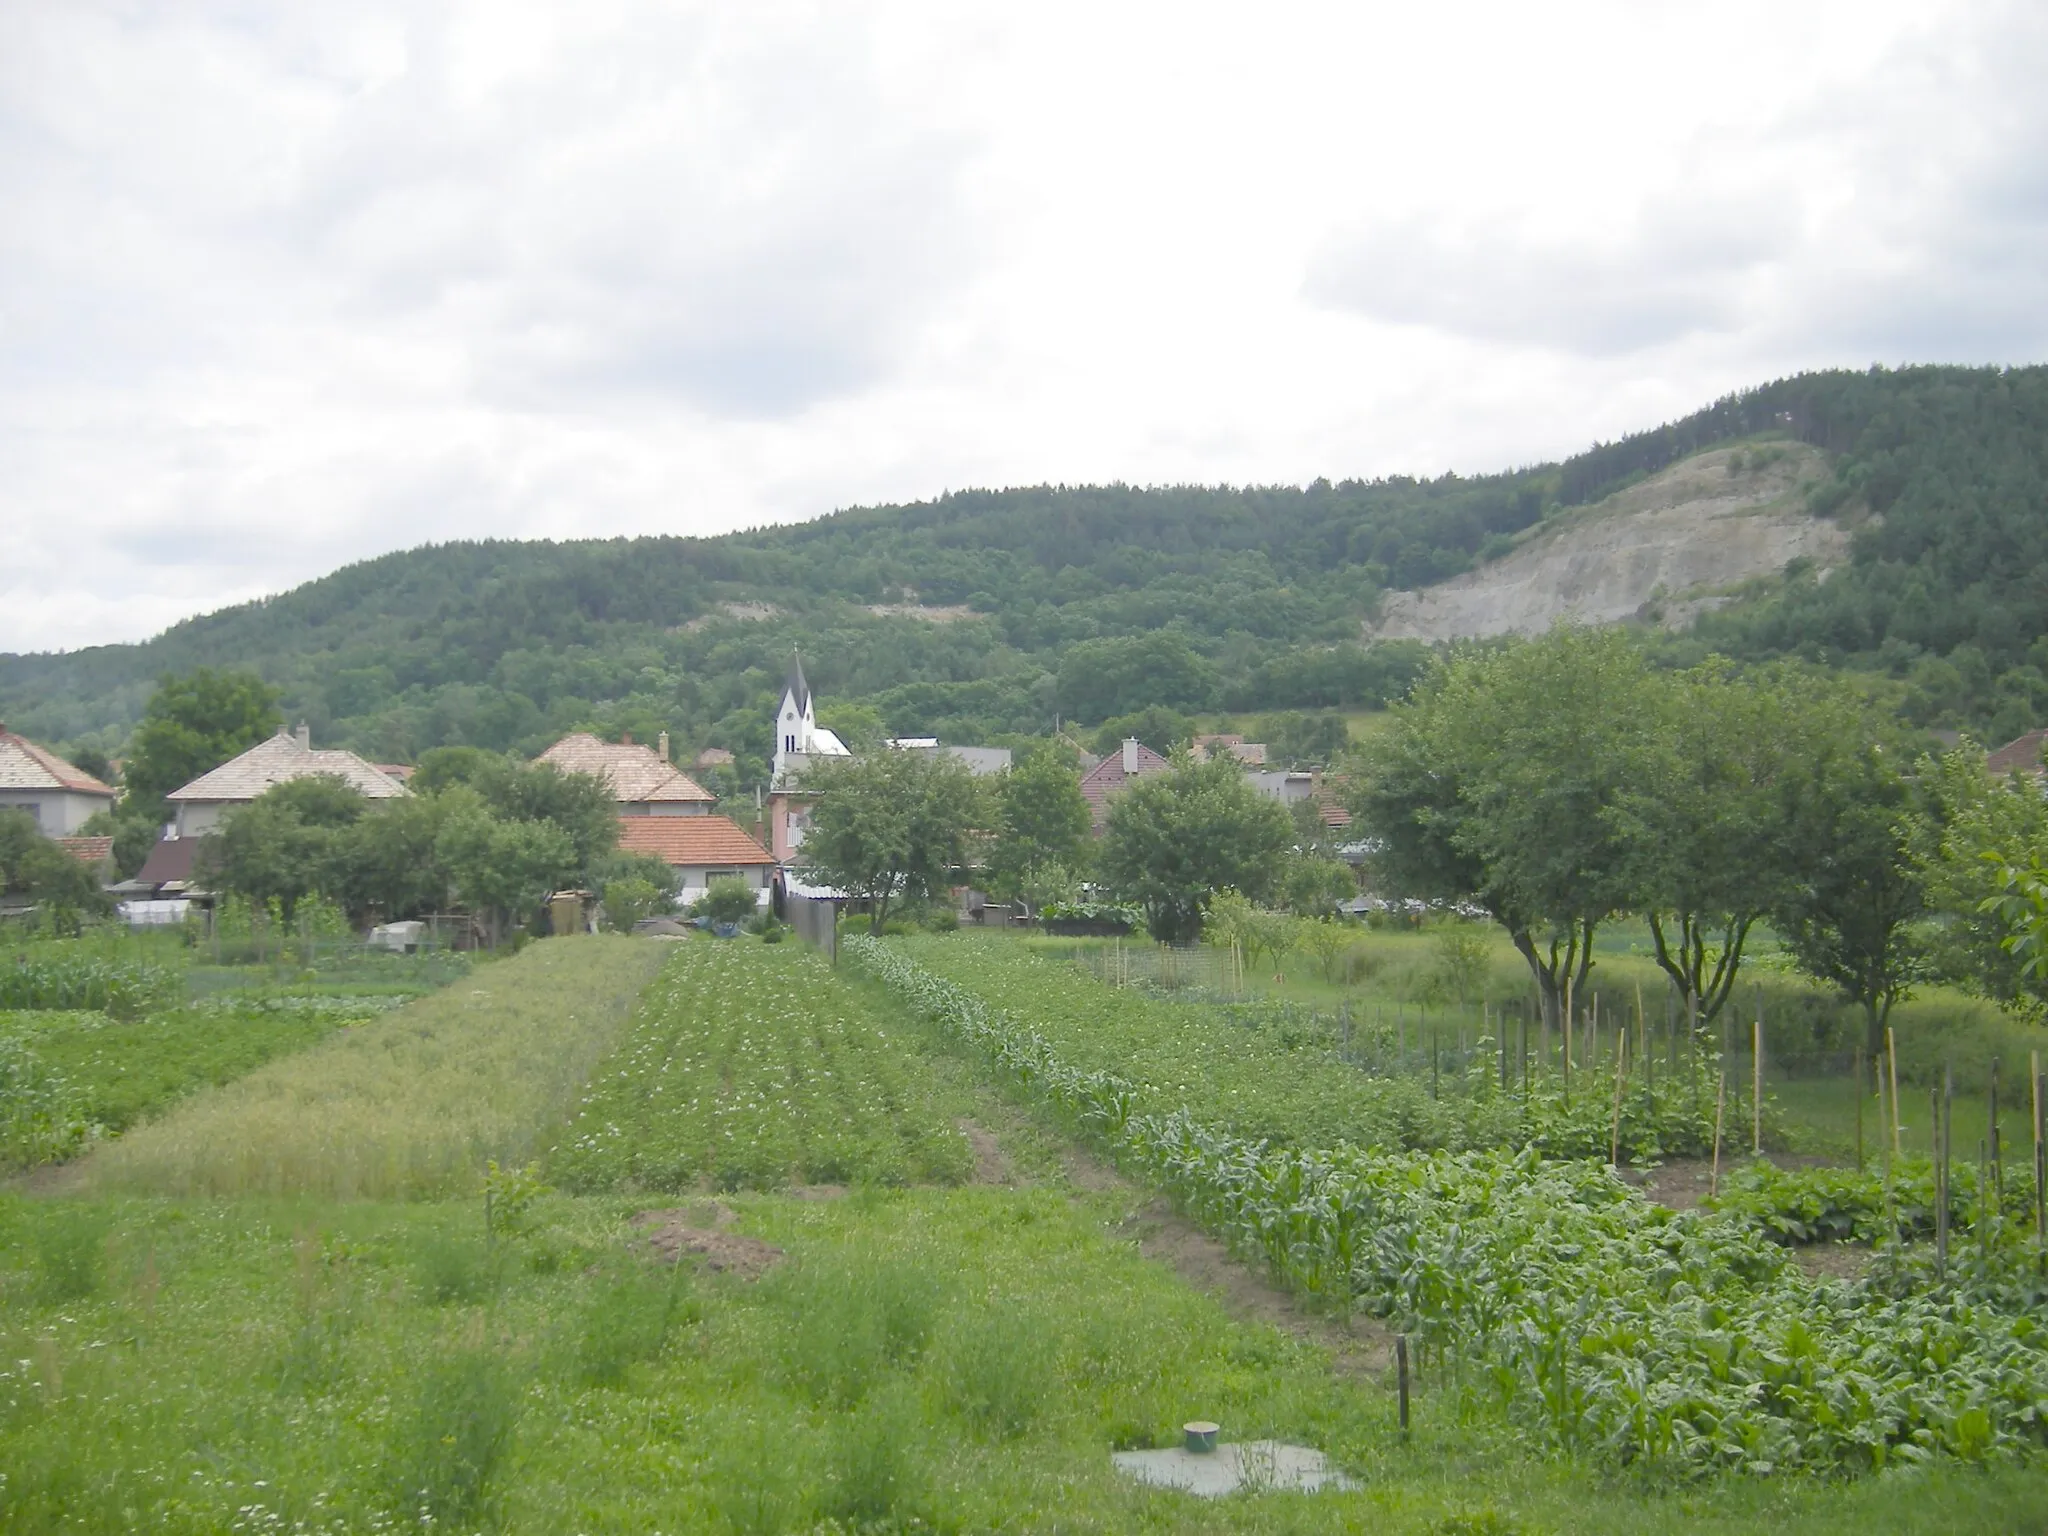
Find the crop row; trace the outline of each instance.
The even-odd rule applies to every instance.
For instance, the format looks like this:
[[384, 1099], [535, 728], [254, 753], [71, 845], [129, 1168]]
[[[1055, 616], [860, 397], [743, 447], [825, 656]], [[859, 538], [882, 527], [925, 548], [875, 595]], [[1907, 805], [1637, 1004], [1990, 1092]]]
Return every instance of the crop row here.
[[19, 953], [0, 965], [0, 1010], [98, 1010], [133, 1018], [151, 1009], [171, 1006], [183, 993], [183, 978], [176, 970], [142, 961], [121, 961], [85, 954], [57, 953], [35, 954]]
[[[1531, 1435], [1623, 1463], [1863, 1470], [1946, 1452], [1969, 1458], [2048, 1442], [2048, 1333], [2030, 1319], [1949, 1294], [1889, 1297], [1870, 1288], [1807, 1279], [1760, 1231], [1732, 1220], [1648, 1205], [1598, 1164], [1547, 1161], [1535, 1151], [1377, 1152], [1343, 1141], [1317, 1150], [1217, 1128], [1187, 1108], [1188, 1090], [1071, 1064], [1039, 1029], [877, 940], [854, 938], [842, 950], [917, 1011], [1108, 1148], [1129, 1169], [1166, 1189], [1203, 1223], [1302, 1292], [1385, 1317], [1429, 1346], [1471, 1400], [1489, 1402]], [[1118, 1050], [1116, 1020], [1104, 1016], [1098, 1045], [1104, 1055]]]
[[644, 998], [630, 1032], [598, 1071], [571, 1125], [549, 1156], [550, 1172], [567, 1187], [586, 1190], [627, 1186], [671, 1191], [697, 1186], [772, 1188], [791, 1183], [956, 1183], [972, 1172], [972, 1151], [938, 1099], [926, 1065], [813, 950], [797, 945], [767, 946], [705, 941], [682, 944]]
[[1558, 1073], [1510, 1061], [1504, 1084], [1491, 1041], [1457, 1078], [1433, 1082], [1429, 1072], [1375, 1077], [1351, 1062], [1328, 1017], [1304, 1020], [1285, 1012], [1170, 1001], [1139, 990], [1108, 988], [1080, 968], [1033, 955], [1021, 945], [964, 934], [954, 938], [901, 940], [902, 951], [931, 972], [964, 984], [985, 1001], [1026, 1012], [1040, 1032], [1076, 1067], [1112, 1069], [1152, 1098], [1186, 1105], [1208, 1125], [1276, 1145], [1327, 1146], [1341, 1142], [1390, 1150], [1461, 1150], [1532, 1145], [1553, 1156], [1605, 1156], [1616, 1147], [1623, 1161], [1706, 1151], [1711, 1145], [1716, 1094], [1712, 1062], [1704, 1058], [1649, 1082], [1640, 1075], [1625, 1076], [1618, 1099], [1612, 1074], [1579, 1072], [1568, 1085]]

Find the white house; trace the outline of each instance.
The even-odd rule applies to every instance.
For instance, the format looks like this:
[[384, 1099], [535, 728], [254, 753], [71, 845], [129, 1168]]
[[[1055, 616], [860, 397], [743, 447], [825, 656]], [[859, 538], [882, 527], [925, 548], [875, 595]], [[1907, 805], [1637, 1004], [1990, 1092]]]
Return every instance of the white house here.
[[294, 734], [280, 728], [277, 734], [166, 796], [175, 814], [176, 838], [197, 837], [213, 829], [227, 812], [245, 806], [274, 785], [308, 777], [329, 776], [339, 778], [370, 800], [403, 797], [410, 793], [402, 783], [351, 752], [340, 749], [311, 749], [308, 729], [302, 723]]
[[69, 837], [95, 812], [112, 808], [117, 791], [52, 752], [0, 726], [0, 809], [26, 810], [47, 837]]
[[658, 857], [678, 874], [683, 902], [694, 901], [714, 879], [735, 877], [745, 880], [757, 893], [757, 902], [766, 900], [776, 861], [755, 839], [727, 817], [715, 815], [681, 817], [620, 816], [619, 851]]

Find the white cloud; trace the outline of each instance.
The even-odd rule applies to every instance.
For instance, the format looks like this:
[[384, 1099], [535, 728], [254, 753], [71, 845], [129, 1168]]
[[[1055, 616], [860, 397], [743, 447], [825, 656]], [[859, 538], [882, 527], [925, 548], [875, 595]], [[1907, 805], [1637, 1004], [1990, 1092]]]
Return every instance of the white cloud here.
[[2024, 8], [1877, 3], [1284, 6], [1257, 11], [1131, 5], [515, 4], [57, 6], [0, 4], [0, 647], [41, 648], [141, 637], [177, 616], [286, 586], [354, 558], [438, 538], [716, 530], [977, 483], [1264, 480], [1496, 467], [1570, 451], [1795, 367], [1931, 359], [2023, 361], [2048, 343], [2048, 135], [2042, 23]]

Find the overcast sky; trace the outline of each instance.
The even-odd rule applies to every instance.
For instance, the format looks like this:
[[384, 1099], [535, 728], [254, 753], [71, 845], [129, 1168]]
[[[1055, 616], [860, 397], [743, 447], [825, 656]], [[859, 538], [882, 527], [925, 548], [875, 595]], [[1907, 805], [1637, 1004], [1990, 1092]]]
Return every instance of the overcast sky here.
[[1658, 423], [1735, 388], [1810, 366], [2048, 359], [2048, 7], [1853, 0], [1390, 5], [840, 4], [285, 4], [0, 0], [0, 650], [53, 649], [127, 639], [387, 550], [454, 538], [714, 532], [974, 485], [1091, 481], [1248, 483], [1506, 468]]

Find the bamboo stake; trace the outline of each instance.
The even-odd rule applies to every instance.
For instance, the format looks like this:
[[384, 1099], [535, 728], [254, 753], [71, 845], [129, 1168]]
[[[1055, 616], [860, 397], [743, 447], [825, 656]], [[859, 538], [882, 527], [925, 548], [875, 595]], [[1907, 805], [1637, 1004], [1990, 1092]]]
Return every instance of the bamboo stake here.
[[1861, 1042], [1855, 1047], [1853, 1070], [1854, 1077], [1856, 1166], [1859, 1174], [1864, 1171], [1865, 1163], [1864, 1137], [1863, 1066], [1863, 1054]]
[[1930, 1089], [1931, 1099], [1932, 1135], [1935, 1151], [1935, 1205], [1937, 1273], [1945, 1276], [1948, 1246], [1948, 1165], [1945, 1129], [1943, 1122], [1943, 1095], [1940, 1087]]
[[1615, 1086], [1610, 1147], [1610, 1167], [1618, 1170], [1619, 1125], [1621, 1114], [1626, 1077], [1626, 1033], [1617, 1034], [1615, 1070], [1614, 1074]]
[[2030, 1065], [2035, 1207], [2035, 1220], [2039, 1266], [2048, 1272], [2048, 1138], [2044, 1138], [2044, 1112], [2040, 1058], [2038, 1050], [2030, 1054]]
[[1721, 1158], [1722, 1134], [1726, 1095], [1726, 1069], [1724, 1064], [1719, 1074], [1713, 1144], [1712, 1170], [1710, 1176], [1710, 1198], [1718, 1194], [1718, 1176]]
[[1895, 1034], [1891, 1027], [1887, 1025], [1886, 1036], [1892, 1119], [1891, 1125], [1892, 1156], [1895, 1162], [1901, 1155], [1901, 1120], [1896, 1067], [1896, 1047]]
[[2002, 1148], [1999, 1121], [2000, 1060], [1994, 1056], [1991, 1065], [1989, 1096], [1989, 1139], [1988, 1146], [1990, 1185], [1997, 1209], [2002, 1213], [2003, 1207]]
[[1571, 1044], [1574, 1021], [1573, 977], [1567, 970], [1564, 1000], [1564, 1013], [1561, 1045], [1562, 1053], [1562, 1072], [1563, 1106], [1569, 1112], [1572, 1056]]
[[1649, 1096], [1652, 1118], [1655, 1112], [1654, 1064], [1655, 1052], [1645, 1012], [1641, 985], [1639, 979], [1636, 984], [1636, 1002], [1638, 1053], [1645, 1069], [1647, 1091]]
[[1753, 1155], [1761, 1155], [1761, 1113], [1763, 1040], [1764, 1024], [1760, 1000], [1753, 1030], [1753, 1059], [1752, 1066], [1753, 1088]]

